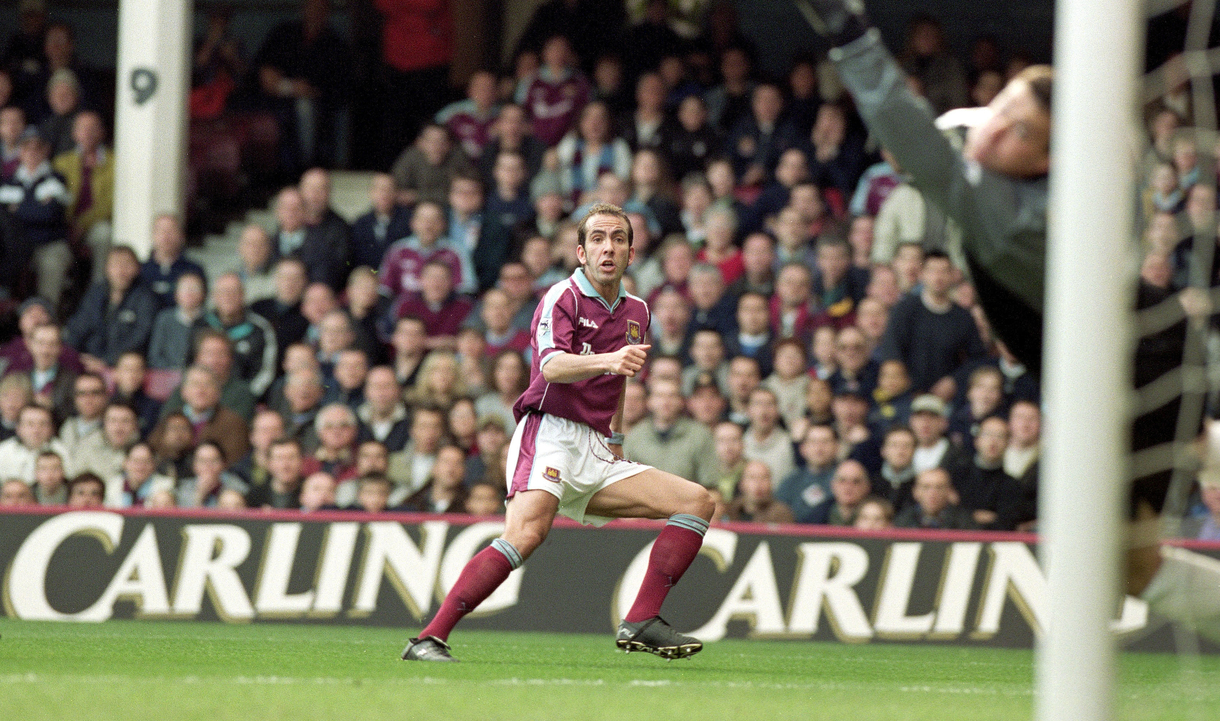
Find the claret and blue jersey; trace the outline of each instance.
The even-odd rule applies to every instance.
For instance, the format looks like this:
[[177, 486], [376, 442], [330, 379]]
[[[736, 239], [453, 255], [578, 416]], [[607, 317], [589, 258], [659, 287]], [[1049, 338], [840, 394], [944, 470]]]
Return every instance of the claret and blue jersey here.
[[620, 375], [606, 374], [573, 383], [550, 383], [543, 378], [542, 367], [558, 352], [585, 355], [611, 353], [626, 345], [644, 343], [650, 321], [650, 313], [646, 303], [622, 289], [613, 303], [607, 303], [578, 267], [569, 279], [551, 286], [536, 310], [532, 324], [532, 360], [529, 386], [513, 407], [518, 421], [532, 410], [555, 415], [588, 425], [605, 435], [610, 435], [610, 421], [616, 411], [626, 378]]

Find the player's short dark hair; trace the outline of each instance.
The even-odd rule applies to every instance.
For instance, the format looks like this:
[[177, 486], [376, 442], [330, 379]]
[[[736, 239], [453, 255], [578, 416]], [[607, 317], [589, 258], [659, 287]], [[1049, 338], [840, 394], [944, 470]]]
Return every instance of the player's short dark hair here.
[[592, 206], [577, 226], [578, 236], [578, 245], [584, 249], [586, 243], [589, 219], [597, 215], [610, 215], [622, 220], [625, 224], [629, 248], [633, 242], [633, 232], [630, 220], [625, 212], [619, 207], [609, 203], [599, 202]]
[[1053, 81], [1053, 68], [1049, 65], [1031, 65], [1019, 72], [1013, 79], [1022, 81], [1028, 84], [1041, 109], [1049, 115], [1052, 109]]

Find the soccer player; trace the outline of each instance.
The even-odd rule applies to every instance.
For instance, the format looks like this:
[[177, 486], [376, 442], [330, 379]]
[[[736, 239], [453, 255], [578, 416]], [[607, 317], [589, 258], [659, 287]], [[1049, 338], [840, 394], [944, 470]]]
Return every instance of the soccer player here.
[[[830, 54], [868, 127], [914, 179], [914, 185], [962, 227], [965, 257], [981, 304], [998, 336], [1032, 373], [1041, 368], [1043, 296], [1046, 260], [1046, 215], [1050, 150], [1052, 72], [1048, 66], [1033, 66], [1019, 73], [987, 107], [973, 112], [961, 153], [940, 133], [924, 102], [912, 95], [897, 64], [881, 44], [878, 32], [869, 29], [860, 0], [798, 0], [798, 5], [816, 31], [828, 38], [834, 47]], [[1160, 548], [1153, 532], [1169, 488], [1169, 471], [1136, 478], [1132, 491], [1133, 547], [1128, 550], [1127, 590], [1143, 597], [1154, 611], [1220, 641], [1220, 562], [1179, 548]], [[1137, 388], [1156, 379], [1180, 362], [1185, 323], [1180, 324], [1140, 344], [1134, 361]], [[1173, 440], [1179, 399], [1136, 419], [1132, 435], [1136, 451]], [[1151, 306], [1164, 296], [1145, 284], [1140, 288], [1139, 307]], [[1214, 443], [1204, 470], [1220, 473], [1220, 444]]]
[[552, 286], [539, 305], [532, 322], [532, 362], [529, 386], [513, 407], [518, 424], [507, 454], [508, 505], [503, 535], [469, 561], [434, 618], [404, 649], [403, 660], [453, 661], [447, 639], [457, 622], [489, 596], [545, 539], [557, 513], [596, 526], [615, 518], [669, 519], [655, 542], [639, 594], [617, 630], [616, 646], [626, 651], [645, 651], [667, 658], [684, 658], [702, 650], [702, 642], [673, 630], [658, 614], [666, 595], [696, 557], [715, 507], [709, 492], [698, 484], [622, 457], [622, 413], [626, 378], [636, 376], [644, 366], [649, 348], [644, 336], [652, 318], [645, 302], [627, 293], [620, 279], [634, 257], [631, 223], [617, 206], [598, 202], [578, 225], [577, 268], [567, 281]]

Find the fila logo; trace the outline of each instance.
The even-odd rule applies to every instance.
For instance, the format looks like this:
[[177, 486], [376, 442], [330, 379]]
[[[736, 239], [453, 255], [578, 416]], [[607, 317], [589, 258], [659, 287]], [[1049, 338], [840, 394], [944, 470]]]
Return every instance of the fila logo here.
[[587, 318], [583, 317], [579, 317], [578, 319], [580, 327], [586, 327], [594, 329], [598, 329], [598, 325], [593, 321]]

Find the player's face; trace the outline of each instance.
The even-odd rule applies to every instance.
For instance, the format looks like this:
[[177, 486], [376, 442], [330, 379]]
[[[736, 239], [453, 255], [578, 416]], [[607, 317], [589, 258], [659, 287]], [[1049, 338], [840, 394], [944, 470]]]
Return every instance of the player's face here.
[[594, 285], [611, 286], [616, 288], [628, 266], [634, 257], [634, 249], [630, 246], [627, 233], [627, 223], [622, 219], [612, 215], [600, 214], [588, 219], [585, 245], [577, 247], [577, 260], [582, 266], [586, 276]]
[[1050, 116], [1038, 103], [1028, 83], [1024, 81], [1013, 81], [988, 106], [990, 114], [986, 121], [969, 132], [964, 150], [966, 157], [979, 163], [983, 168], [1002, 175], [1017, 178], [1031, 178], [1045, 174], [1049, 168]]

